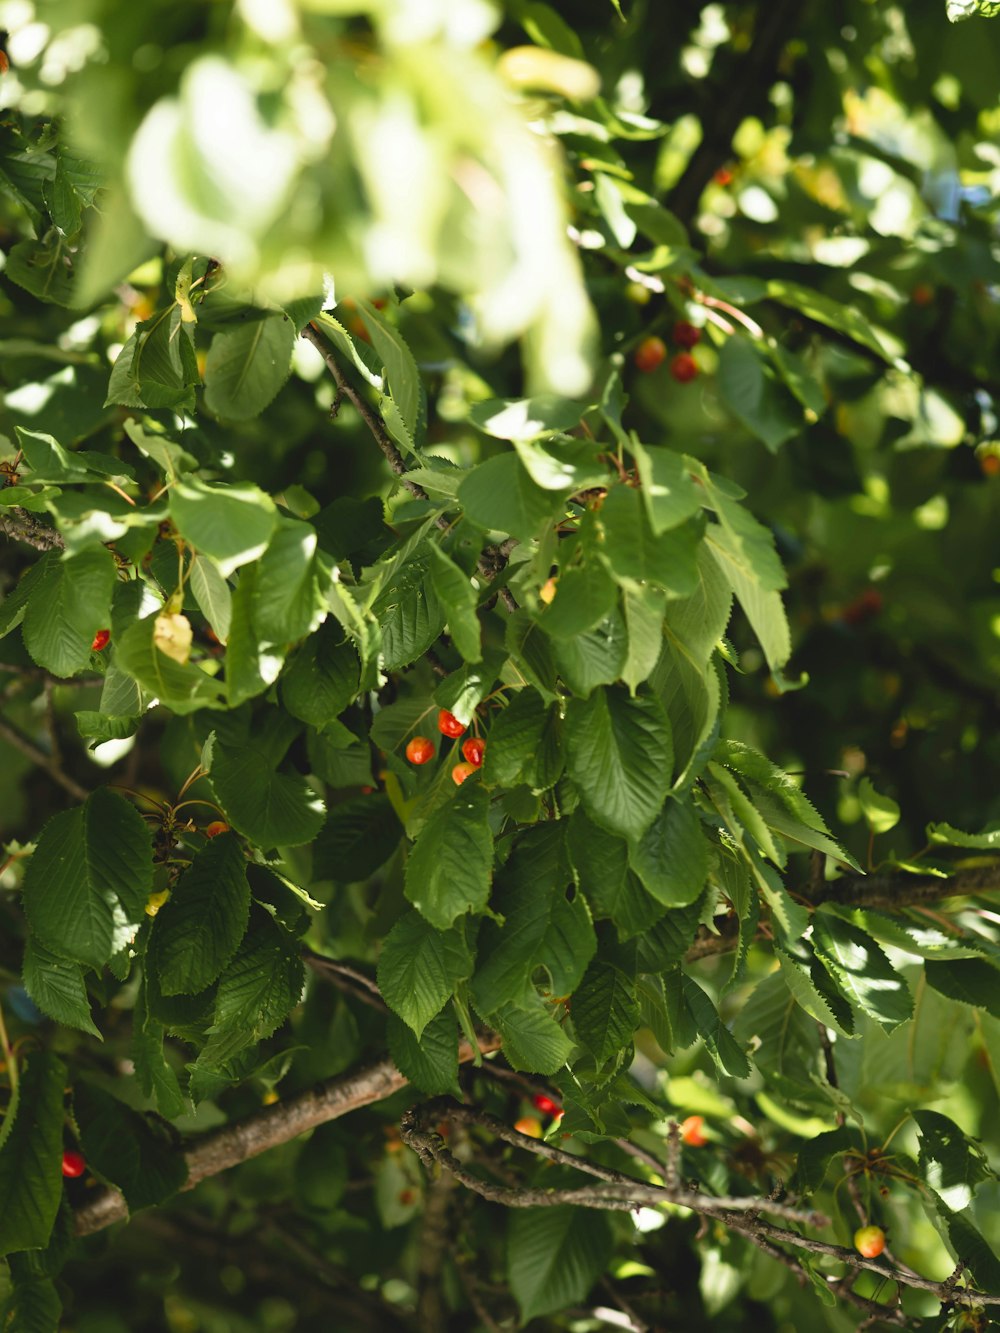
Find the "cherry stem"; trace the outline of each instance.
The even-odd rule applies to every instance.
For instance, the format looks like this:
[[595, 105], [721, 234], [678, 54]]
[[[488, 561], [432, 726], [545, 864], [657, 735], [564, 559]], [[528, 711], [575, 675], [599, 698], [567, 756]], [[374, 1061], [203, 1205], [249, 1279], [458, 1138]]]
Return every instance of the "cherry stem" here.
[[12, 1096], [16, 1095], [19, 1075], [16, 1056], [13, 1048], [9, 1040], [2, 1009], [0, 1005], [0, 1044], [7, 1070]]

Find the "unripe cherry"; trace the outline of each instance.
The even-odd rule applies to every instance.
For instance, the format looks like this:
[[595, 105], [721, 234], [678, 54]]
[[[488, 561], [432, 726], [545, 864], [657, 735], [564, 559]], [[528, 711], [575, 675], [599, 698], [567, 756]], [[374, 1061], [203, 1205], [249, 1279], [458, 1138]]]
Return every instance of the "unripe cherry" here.
[[227, 822], [217, 820], [209, 823], [204, 830], [205, 834], [208, 838], [214, 838], [222, 834], [230, 831], [230, 827]]
[[466, 729], [466, 724], [462, 723], [450, 710], [441, 709], [438, 715], [438, 729], [444, 735], [451, 738], [456, 738], [462, 735]]
[[485, 741], [477, 737], [471, 737], [462, 744], [462, 753], [464, 757], [473, 767], [478, 768], [482, 765], [485, 748]]
[[525, 1116], [516, 1121], [514, 1125], [514, 1129], [527, 1136], [538, 1139], [543, 1138], [543, 1129], [541, 1123], [536, 1117], [530, 1116]]
[[462, 762], [453, 767], [451, 775], [453, 780], [456, 785], [460, 786], [471, 776], [477, 771], [477, 767], [471, 763], [467, 762]]
[[406, 746], [405, 754], [408, 761], [415, 765], [423, 765], [433, 759], [435, 751], [433, 742], [427, 737], [418, 736], [411, 739]]
[[878, 1257], [883, 1251], [885, 1247], [885, 1235], [881, 1227], [870, 1225], [858, 1229], [854, 1236], [854, 1244], [859, 1253], [868, 1258]]

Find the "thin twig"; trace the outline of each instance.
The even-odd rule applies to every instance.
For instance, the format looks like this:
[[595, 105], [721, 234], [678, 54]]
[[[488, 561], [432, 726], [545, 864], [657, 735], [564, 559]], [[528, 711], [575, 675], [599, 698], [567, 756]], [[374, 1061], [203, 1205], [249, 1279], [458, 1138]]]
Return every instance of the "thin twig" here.
[[20, 541], [41, 551], [63, 549], [65, 544], [62, 535], [56, 530], [46, 525], [29, 512], [17, 507], [5, 508], [0, 518], [0, 533], [13, 540]]
[[50, 775], [53, 780], [78, 801], [83, 802], [91, 794], [74, 779], [64, 772], [57, 760], [52, 756], [47, 754], [19, 729], [6, 719], [0, 716], [0, 738], [2, 738]]
[[307, 966], [346, 993], [350, 994], [382, 1013], [389, 1012], [376, 983], [362, 973], [351, 967], [304, 948], [302, 952], [302, 957]]

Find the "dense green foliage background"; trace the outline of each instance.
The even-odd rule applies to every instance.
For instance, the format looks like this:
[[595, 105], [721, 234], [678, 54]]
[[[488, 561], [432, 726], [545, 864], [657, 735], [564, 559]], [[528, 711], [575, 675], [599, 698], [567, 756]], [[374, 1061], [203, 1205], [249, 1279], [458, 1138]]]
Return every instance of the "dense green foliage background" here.
[[[0, 553], [2, 1122], [0, 1130], [0, 1306], [8, 1333], [368, 1329], [831, 1328], [984, 1328], [1000, 1301], [1000, 916], [999, 376], [1000, 29], [987, 3], [644, 3], [640, 0], [241, 0], [235, 3], [0, 0], [8, 67], [0, 78]], [[530, 1192], [531, 1209], [491, 1201], [411, 1151], [424, 1129], [404, 1113], [444, 1093], [507, 1125], [535, 1114], [553, 1147], [667, 1190], [636, 1208], [548, 1207], [545, 1194], [589, 1179], [505, 1141], [490, 1120], [442, 1122], [473, 1183]], [[182, 1192], [198, 1144], [265, 1123], [278, 1144]], [[291, 1120], [319, 1084], [361, 1077], [373, 1061], [388, 1081], [302, 1136]], [[459, 748], [435, 726], [442, 707], [486, 739], [484, 766], [457, 788]], [[887, 1230], [888, 1256], [859, 1269], [850, 1238], [863, 1221]], [[702, 1115], [708, 1143], [681, 1148], [668, 1123]], [[414, 734], [434, 739], [435, 760], [417, 768], [403, 754]], [[664, 363], [643, 372], [635, 355], [651, 336], [664, 340]], [[60, 1149], [81, 1147], [89, 1169], [63, 1182]], [[695, 1211], [677, 1205], [675, 1173], [701, 1184]], [[696, 377], [671, 373], [691, 330]], [[116, 1188], [133, 1218], [109, 1229]]]

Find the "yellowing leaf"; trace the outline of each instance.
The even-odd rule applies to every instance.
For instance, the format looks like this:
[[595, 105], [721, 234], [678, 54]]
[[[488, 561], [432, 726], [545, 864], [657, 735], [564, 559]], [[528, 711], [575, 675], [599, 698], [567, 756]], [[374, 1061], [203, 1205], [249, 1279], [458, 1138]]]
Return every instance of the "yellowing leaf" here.
[[157, 617], [154, 628], [154, 644], [159, 651], [182, 665], [186, 665], [190, 657], [193, 634], [191, 625], [187, 617], [182, 614], [164, 613]]

